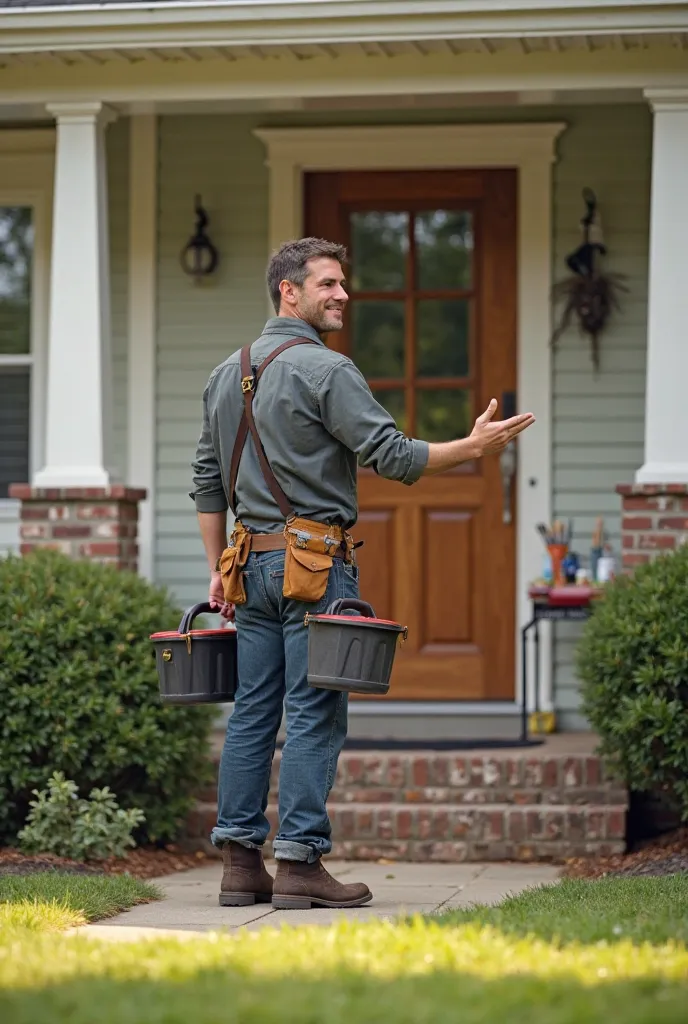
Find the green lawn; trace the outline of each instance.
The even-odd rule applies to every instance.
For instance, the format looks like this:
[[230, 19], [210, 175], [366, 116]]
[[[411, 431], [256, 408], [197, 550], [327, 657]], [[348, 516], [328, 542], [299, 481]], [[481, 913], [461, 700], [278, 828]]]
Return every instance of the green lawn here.
[[496, 928], [508, 935], [535, 935], [546, 940], [556, 942], [573, 938], [583, 943], [615, 942], [622, 938], [636, 942], [660, 943], [674, 941], [688, 945], [688, 875], [676, 875], [668, 877], [606, 877], [594, 882], [564, 879], [559, 884], [532, 889], [506, 901], [501, 906], [450, 912], [439, 918], [445, 926], [458, 926], [469, 923], [478, 923]]
[[3, 930], [10, 927], [26, 927], [36, 931], [63, 930], [68, 927], [112, 916], [137, 904], [161, 898], [161, 892], [153, 885], [129, 876], [101, 876], [62, 874], [56, 871], [22, 876], [12, 875], [0, 876], [0, 943]]
[[[0, 1018], [4, 1024], [217, 1024], [493, 1024], [605, 1024], [616, 1019], [628, 1024], [685, 1024], [688, 1014], [688, 950], [686, 946], [688, 876], [663, 879], [605, 879], [599, 882], [569, 881], [508, 900], [497, 909], [478, 908], [431, 919], [301, 928], [211, 936], [189, 941], [162, 940], [109, 944], [37, 930], [43, 906], [34, 902], [30, 927], [0, 927]], [[45, 905], [45, 926], [55, 928], [54, 903]]]

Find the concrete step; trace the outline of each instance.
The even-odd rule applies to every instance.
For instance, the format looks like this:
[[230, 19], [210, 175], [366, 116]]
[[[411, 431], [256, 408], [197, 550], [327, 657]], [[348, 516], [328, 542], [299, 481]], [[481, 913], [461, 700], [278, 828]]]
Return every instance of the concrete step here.
[[[350, 738], [361, 740], [472, 740], [477, 736], [494, 740], [517, 741], [521, 733], [521, 709], [514, 701], [499, 701], [410, 703], [382, 701], [352, 701], [349, 705], [348, 734]], [[218, 728], [223, 731], [232, 712], [232, 705], [224, 706], [218, 720]], [[283, 719], [280, 730], [280, 740], [286, 735], [286, 724]]]

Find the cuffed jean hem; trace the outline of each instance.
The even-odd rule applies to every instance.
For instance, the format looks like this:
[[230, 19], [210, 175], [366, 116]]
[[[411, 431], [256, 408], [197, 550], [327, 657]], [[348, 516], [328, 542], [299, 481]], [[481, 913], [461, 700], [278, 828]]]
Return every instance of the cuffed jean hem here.
[[226, 842], [235, 842], [249, 849], [262, 849], [263, 843], [257, 843], [243, 836], [237, 835], [235, 830], [216, 827], [212, 831], [210, 837], [212, 844], [218, 848], [222, 848]]
[[320, 859], [322, 852], [311, 846], [293, 841], [281, 840], [275, 840], [273, 843], [274, 860], [296, 861], [310, 863], [314, 863]]

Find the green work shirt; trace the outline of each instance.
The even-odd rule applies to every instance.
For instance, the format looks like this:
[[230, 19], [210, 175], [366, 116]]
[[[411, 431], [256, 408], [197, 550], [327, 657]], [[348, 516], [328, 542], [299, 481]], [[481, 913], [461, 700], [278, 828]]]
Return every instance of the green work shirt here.
[[[383, 477], [410, 485], [419, 479], [428, 461], [428, 443], [404, 436], [386, 410], [375, 399], [365, 379], [350, 359], [327, 348], [315, 329], [296, 318], [280, 317], [269, 319], [260, 338], [252, 345], [251, 354], [254, 369], [280, 344], [303, 335], [317, 344], [296, 346], [280, 354], [266, 370], [256, 390], [253, 407], [257, 428], [271, 468], [298, 516], [351, 527], [358, 518], [356, 464], [370, 468]], [[193, 497], [198, 512], [222, 512], [230, 506], [228, 493], [231, 458], [243, 408], [239, 351], [234, 353], [213, 371], [203, 394], [203, 425], [193, 466]], [[279, 532], [285, 521], [264, 480], [250, 435], [245, 445], [236, 483], [236, 514], [245, 526], [259, 532]]]

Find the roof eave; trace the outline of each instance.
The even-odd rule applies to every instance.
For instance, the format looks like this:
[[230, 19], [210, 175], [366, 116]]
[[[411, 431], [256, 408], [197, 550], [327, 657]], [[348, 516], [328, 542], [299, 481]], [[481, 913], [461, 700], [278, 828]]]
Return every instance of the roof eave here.
[[453, 0], [348, 0], [207, 0], [195, 3], [181, 2], [66, 6], [2, 10], [3, 28], [0, 45], [1, 52], [39, 52], [43, 50], [180, 46], [326, 44], [439, 39], [533, 37], [556, 36], [680, 33], [688, 30], [688, 3], [655, 0], [633, 3], [611, 0], [583, 3], [578, 0], [503, 0], [497, 5], [486, 0], [464, 0], [459, 9]]

